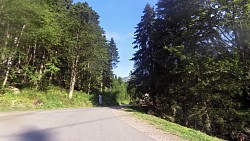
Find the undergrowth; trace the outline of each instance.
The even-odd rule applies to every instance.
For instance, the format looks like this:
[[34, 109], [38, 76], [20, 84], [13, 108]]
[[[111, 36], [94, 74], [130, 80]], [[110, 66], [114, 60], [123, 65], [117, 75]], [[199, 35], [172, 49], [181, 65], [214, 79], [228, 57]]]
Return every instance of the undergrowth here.
[[[98, 105], [98, 94], [91, 94], [89, 95], [83, 92], [79, 91], [75, 91], [72, 99], [68, 99], [68, 94], [66, 90], [58, 87], [51, 87], [46, 91], [40, 91], [33, 89], [30, 88], [22, 89], [20, 94], [14, 94], [10, 92], [7, 92], [0, 94], [0, 111], [13, 111], [28, 110], [47, 109], [68, 108], [90, 107], [94, 106], [100, 106], [100, 105]], [[101, 105], [102, 106], [109, 106], [118, 105], [117, 98], [117, 94], [113, 93], [103, 93], [103, 105]]]

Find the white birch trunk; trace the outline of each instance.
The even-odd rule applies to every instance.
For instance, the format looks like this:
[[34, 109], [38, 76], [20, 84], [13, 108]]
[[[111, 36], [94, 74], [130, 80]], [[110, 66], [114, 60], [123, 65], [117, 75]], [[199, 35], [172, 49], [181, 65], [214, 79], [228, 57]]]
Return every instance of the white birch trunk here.
[[32, 59], [32, 63], [34, 66], [35, 62], [35, 58], [36, 56], [35, 53], [36, 55], [37, 44], [35, 43], [32, 57], [29, 58]]
[[26, 27], [26, 25], [23, 25], [21, 32], [18, 39], [17, 37], [16, 40], [16, 47], [19, 47], [20, 41], [21, 38]]
[[211, 122], [210, 117], [207, 110], [207, 105], [205, 101], [204, 103], [206, 108], [205, 111], [205, 118], [204, 122], [205, 126], [205, 130], [209, 135], [211, 132]]
[[[7, 68], [4, 80], [2, 86], [4, 87], [7, 83], [9, 75], [12, 62], [12, 59], [11, 54], [9, 58], [8, 56], [7, 67]], [[26, 26], [27, 25], [23, 25], [19, 38], [18, 40], [18, 37], [15, 37], [14, 44], [16, 44], [16, 48], [14, 54], [16, 53], [17, 48], [19, 45], [21, 36], [23, 35], [24, 30]], [[7, 31], [7, 38], [5, 44], [7, 48], [8, 42], [9, 36], [10, 36], [8, 32], [8, 28]], [[9, 28], [9, 25], [8, 26]]]
[[[88, 87], [87, 94], [90, 94], [91, 84], [91, 77], [92, 76], [89, 76], [88, 81]], [[89, 71], [89, 74], [91, 75], [90, 66], [90, 63], [88, 61], [87, 67]]]
[[9, 32], [9, 23], [7, 26], [6, 36], [5, 45], [2, 56], [2, 60], [4, 60], [3, 64], [5, 61], [5, 51], [8, 45], [8, 41], [10, 37]]
[[101, 82], [100, 86], [101, 85], [100, 91], [102, 94], [103, 90], [103, 82]]
[[72, 69], [71, 74], [70, 83], [69, 96], [70, 100], [73, 96], [75, 82], [75, 76], [76, 78], [75, 73], [75, 60], [74, 60], [72, 65]]
[[[38, 89], [39, 85], [40, 80], [41, 81], [43, 74], [44, 67], [44, 63], [42, 62], [41, 61], [39, 72], [38, 78], [38, 82], [36, 82], [36, 89]], [[43, 54], [42, 58], [44, 61], [45, 57], [45, 54]]]
[[[74, 88], [76, 80], [77, 70], [77, 68], [79, 57], [77, 54], [76, 56], [73, 60], [72, 65], [72, 69], [70, 81], [69, 97], [71, 99], [73, 96]], [[79, 36], [78, 32], [79, 34], [79, 29], [78, 29], [76, 41], [75, 48], [73, 49], [77, 49], [78, 45], [78, 40]]]
[[53, 74], [51, 73], [50, 73], [49, 82], [49, 84], [50, 86], [53, 78]]
[[9, 57], [7, 63], [7, 68], [4, 80], [2, 86], [5, 87], [7, 83], [10, 71], [10, 67], [12, 62], [12, 57]]
[[70, 84], [69, 95], [70, 100], [73, 96], [74, 88], [76, 80], [77, 69], [78, 59], [79, 61], [79, 56], [77, 56], [75, 60], [73, 62], [71, 76]]
[[[4, 61], [3, 63], [7, 62], [6, 63], [7, 63], [7, 71], [6, 69], [5, 73], [6, 71], [5, 76], [2, 86], [5, 87], [6, 84], [8, 79], [10, 68], [11, 60], [12, 58], [11, 57], [7, 58], [7, 60], [6, 62], [5, 59], [5, 54], [3, 54], [2, 57]], [[8, 41], [10, 37], [9, 32], [9, 24], [8, 24], [6, 33], [5, 48], [3, 49], [7, 48], [8, 44]]]

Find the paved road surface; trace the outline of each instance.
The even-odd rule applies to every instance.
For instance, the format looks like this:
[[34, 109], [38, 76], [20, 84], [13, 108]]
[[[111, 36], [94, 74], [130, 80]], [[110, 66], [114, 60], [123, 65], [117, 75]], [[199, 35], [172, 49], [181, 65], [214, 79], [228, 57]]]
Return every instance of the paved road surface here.
[[17, 113], [0, 113], [0, 141], [153, 141], [153, 139], [149, 137], [145, 134], [131, 127], [125, 123], [117, 117], [112, 114], [112, 108], [83, 108], [81, 109], [66, 109], [62, 110], [42, 111], [23, 112]]

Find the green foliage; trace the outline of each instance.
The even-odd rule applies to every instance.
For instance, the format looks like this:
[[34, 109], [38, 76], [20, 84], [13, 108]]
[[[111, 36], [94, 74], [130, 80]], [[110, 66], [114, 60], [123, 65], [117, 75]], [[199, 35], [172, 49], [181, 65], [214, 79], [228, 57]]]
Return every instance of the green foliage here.
[[134, 100], [143, 99], [145, 94], [149, 94], [149, 101], [147, 102], [150, 112], [163, 118], [168, 117], [179, 124], [197, 129], [212, 135], [231, 140], [249, 140], [250, 134], [248, 130], [250, 123], [246, 118], [250, 107], [249, 74], [250, 67], [249, 48], [250, 39], [248, 34], [249, 28], [249, 1], [239, 0], [240, 1], [224, 0], [180, 0], [176, 1], [168, 0], [159, 0], [156, 9], [156, 18], [151, 14], [153, 9], [148, 5], [145, 7], [141, 21], [136, 29], [135, 36], [135, 48], [139, 49], [132, 58], [135, 62], [135, 69], [128, 87]]
[[116, 93], [117, 95], [117, 100], [119, 103], [120, 104], [128, 104], [129, 102], [129, 96], [127, 92], [127, 84], [128, 83], [124, 82], [123, 81], [120, 77], [118, 78], [114, 77], [116, 78], [113, 78], [113, 83], [112, 81], [113, 86], [112, 89], [112, 93]]
[[102, 93], [103, 102], [103, 106], [106, 106], [111, 105], [115, 106], [119, 105], [118, 101], [118, 97], [119, 93], [115, 92], [106, 92]]
[[86, 92], [88, 94], [92, 92], [96, 93], [100, 92], [104, 89], [112, 87], [112, 80], [113, 74], [112, 69], [112, 65], [117, 64], [119, 59], [116, 44], [112, 38], [110, 42], [103, 36], [104, 32], [99, 23], [99, 15], [85, 2], [72, 3], [73, 1], [66, 1], [60, 0], [56, 1], [44, 0], [46, 1], [32, 0], [11, 0], [13, 1], [2, 0], [0, 4], [1, 21], [0, 26], [0, 80], [4, 87], [7, 85], [23, 88], [27, 85], [32, 86], [39, 90], [46, 90], [51, 85], [55, 85], [68, 89], [72, 95], [74, 90]]

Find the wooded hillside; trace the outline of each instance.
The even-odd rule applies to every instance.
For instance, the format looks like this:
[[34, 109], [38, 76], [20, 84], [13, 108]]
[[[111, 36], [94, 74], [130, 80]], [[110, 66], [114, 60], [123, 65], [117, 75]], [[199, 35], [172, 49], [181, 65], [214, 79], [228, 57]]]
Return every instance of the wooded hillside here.
[[[203, 131], [208, 134], [231, 140], [250, 140], [250, 61], [250, 4], [249, 0], [159, 0], [155, 8], [147, 4], [145, 8], [140, 22], [137, 26], [135, 34], [135, 48], [137, 50], [132, 59], [135, 63], [135, 68], [132, 74], [132, 79], [129, 85], [129, 90], [132, 94], [134, 99], [141, 98], [145, 99], [150, 112], [162, 117], [173, 121], [182, 125]], [[146, 94], [149, 94], [149, 98], [145, 98]]]
[[80, 90], [86, 93], [95, 92], [101, 92], [110, 89], [112, 85], [113, 74], [112, 70], [118, 62], [119, 56], [114, 39], [106, 40], [105, 33], [99, 24], [99, 15], [86, 3], [73, 3], [72, 0], [0, 0], [0, 7], [0, 80], [2, 87], [13, 86], [20, 88], [27, 87], [34, 87], [39, 90], [46, 90], [49, 85], [53, 85], [65, 88], [69, 90], [69, 98], [72, 98], [74, 90]]

